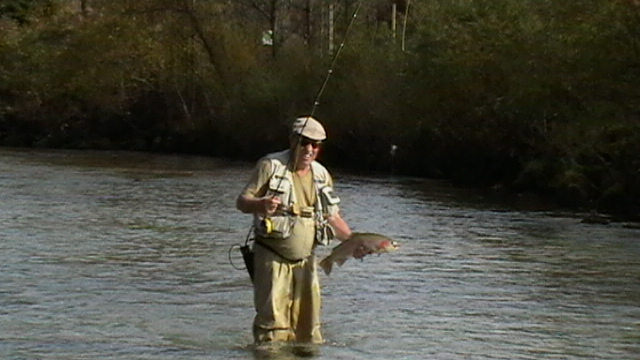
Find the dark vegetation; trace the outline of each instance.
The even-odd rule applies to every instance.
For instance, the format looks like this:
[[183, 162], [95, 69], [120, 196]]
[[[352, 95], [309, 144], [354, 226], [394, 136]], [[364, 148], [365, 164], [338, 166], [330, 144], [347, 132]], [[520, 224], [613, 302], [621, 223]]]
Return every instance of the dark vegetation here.
[[[373, 0], [363, 1], [315, 114], [328, 127], [330, 139], [323, 156], [327, 163], [352, 169], [443, 178], [465, 185], [484, 186], [549, 195], [566, 204], [637, 218], [640, 211], [640, 8], [630, 0]], [[0, 145], [178, 152], [251, 159], [286, 144], [286, 126], [296, 115], [308, 113], [359, 2], [352, 0], [0, 0]], [[273, 29], [272, 45], [261, 44], [266, 29]], [[395, 22], [391, 4], [395, 2]]]

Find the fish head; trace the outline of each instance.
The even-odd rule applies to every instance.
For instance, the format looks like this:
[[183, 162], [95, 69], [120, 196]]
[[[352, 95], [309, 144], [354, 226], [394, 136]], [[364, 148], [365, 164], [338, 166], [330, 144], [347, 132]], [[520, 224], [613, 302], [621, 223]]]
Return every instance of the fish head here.
[[350, 246], [355, 247], [361, 247], [367, 254], [378, 253], [382, 253], [394, 251], [399, 248], [399, 244], [394, 240], [390, 238], [380, 234], [372, 233], [353, 233], [349, 240]]
[[378, 251], [381, 252], [391, 252], [396, 250], [400, 247], [399, 243], [393, 240], [385, 240], [380, 243]]

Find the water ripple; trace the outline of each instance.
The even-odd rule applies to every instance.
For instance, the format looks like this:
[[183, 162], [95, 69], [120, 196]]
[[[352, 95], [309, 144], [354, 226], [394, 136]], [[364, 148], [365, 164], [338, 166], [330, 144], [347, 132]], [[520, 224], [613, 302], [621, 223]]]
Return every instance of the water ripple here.
[[[235, 197], [250, 172], [250, 165], [205, 158], [109, 152], [49, 152], [0, 149], [0, 284], [0, 357], [8, 359], [168, 359], [261, 359], [251, 344], [252, 292], [246, 271], [237, 271], [229, 262], [229, 247], [244, 242], [250, 219], [234, 209]], [[381, 232], [402, 242], [400, 252], [348, 261], [329, 277], [322, 275], [324, 299], [324, 330], [328, 343], [313, 351], [301, 352], [292, 347], [274, 355], [276, 359], [296, 359], [304, 355], [319, 359], [601, 359], [640, 359], [640, 246], [637, 230], [616, 225], [598, 226], [580, 224], [578, 215], [557, 211], [538, 202], [530, 206], [468, 190], [453, 189], [444, 183], [411, 178], [364, 177], [336, 173], [338, 194], [342, 197], [344, 215], [355, 230]], [[330, 249], [319, 248], [319, 255], [326, 255]]]

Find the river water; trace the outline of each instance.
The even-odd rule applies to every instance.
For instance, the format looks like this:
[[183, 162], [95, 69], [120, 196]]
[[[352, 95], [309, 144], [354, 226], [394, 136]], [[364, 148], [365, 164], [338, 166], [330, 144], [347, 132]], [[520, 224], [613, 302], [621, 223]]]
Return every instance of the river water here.
[[[403, 246], [397, 253], [366, 257], [362, 262], [351, 260], [328, 276], [322, 274], [325, 345], [306, 350], [282, 349], [265, 355], [251, 346], [252, 292], [248, 275], [231, 264], [242, 266], [238, 252], [229, 248], [244, 241], [251, 219], [235, 210], [234, 201], [253, 165], [207, 158], [116, 152], [88, 152], [0, 149], [0, 359], [145, 359], [164, 360], [187, 359], [454, 359], [640, 359], [640, 231], [619, 225], [588, 225], [580, 223], [580, 215], [513, 199], [497, 199], [480, 192], [456, 189], [434, 181], [390, 176], [365, 177], [334, 171], [344, 215], [354, 230], [379, 232], [396, 238]], [[319, 249], [322, 256], [330, 249]]]

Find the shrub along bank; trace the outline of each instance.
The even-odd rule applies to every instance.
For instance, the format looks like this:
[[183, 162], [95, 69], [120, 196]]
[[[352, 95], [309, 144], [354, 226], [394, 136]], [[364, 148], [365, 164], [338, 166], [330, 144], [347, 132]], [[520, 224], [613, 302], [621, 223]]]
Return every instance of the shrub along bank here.
[[[640, 25], [640, 11], [629, 1], [471, 0], [465, 1], [417, 0], [398, 14], [395, 31], [379, 15], [383, 1], [364, 2], [350, 29], [315, 113], [327, 126], [330, 138], [323, 157], [331, 165], [370, 171], [444, 178], [466, 185], [497, 186], [518, 191], [533, 191], [551, 196], [564, 203], [635, 217], [640, 213]], [[336, 1], [333, 28], [323, 25], [327, 10], [318, 0], [312, 8], [284, 8], [284, 2], [152, 0], [72, 1], [22, 0], [19, 7], [0, 7], [0, 145], [179, 152], [250, 159], [286, 144], [286, 125], [296, 115], [308, 113], [331, 65], [328, 31], [334, 32], [334, 50], [341, 42], [358, 2]], [[275, 27], [272, 45], [260, 43], [265, 29]], [[268, 12], [267, 4], [282, 11]]]

